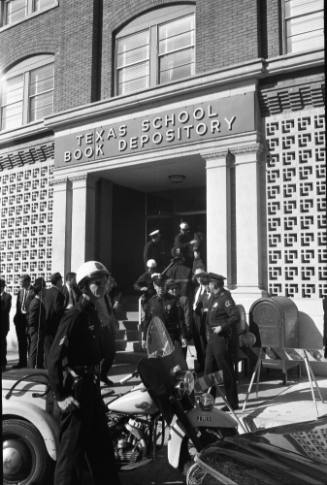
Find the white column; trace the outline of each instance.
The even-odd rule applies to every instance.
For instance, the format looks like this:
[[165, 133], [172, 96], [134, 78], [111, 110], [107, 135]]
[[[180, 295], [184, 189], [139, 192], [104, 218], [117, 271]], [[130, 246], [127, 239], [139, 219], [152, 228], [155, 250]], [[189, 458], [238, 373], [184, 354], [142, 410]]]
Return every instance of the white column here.
[[78, 267], [85, 261], [94, 258], [95, 226], [95, 189], [93, 180], [84, 175], [72, 177], [72, 232], [71, 255], [71, 267], [72, 271], [77, 271]]
[[54, 188], [53, 222], [53, 227], [52, 246], [53, 250], [52, 255], [52, 272], [56, 272], [58, 271], [63, 275], [67, 272], [70, 262], [70, 227], [69, 222], [71, 210], [71, 201], [70, 184], [67, 178], [58, 179], [54, 178], [53, 184]]
[[211, 154], [202, 156], [206, 159], [207, 206], [207, 267], [208, 271], [219, 273], [227, 277], [227, 264], [228, 258], [227, 235], [227, 166], [227, 151], [223, 153]]
[[264, 154], [259, 144], [252, 147], [245, 148], [239, 152], [233, 150], [235, 157], [236, 212], [237, 270], [237, 288], [235, 292], [250, 296], [257, 297], [262, 296], [263, 273], [265, 264], [264, 237], [265, 232], [264, 209], [265, 200], [262, 196], [264, 189], [263, 181]]

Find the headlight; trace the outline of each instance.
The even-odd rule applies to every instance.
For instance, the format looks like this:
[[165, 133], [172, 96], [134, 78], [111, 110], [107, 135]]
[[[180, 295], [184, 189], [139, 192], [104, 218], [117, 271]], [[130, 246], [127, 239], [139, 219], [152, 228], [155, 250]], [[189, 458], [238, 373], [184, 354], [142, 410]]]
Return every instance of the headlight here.
[[205, 393], [201, 395], [199, 402], [201, 408], [205, 411], [209, 411], [213, 408], [215, 401], [214, 397], [209, 393]]
[[192, 372], [190, 371], [186, 371], [179, 376], [179, 380], [175, 387], [180, 392], [189, 394], [189, 395], [193, 392], [194, 388], [194, 377]]

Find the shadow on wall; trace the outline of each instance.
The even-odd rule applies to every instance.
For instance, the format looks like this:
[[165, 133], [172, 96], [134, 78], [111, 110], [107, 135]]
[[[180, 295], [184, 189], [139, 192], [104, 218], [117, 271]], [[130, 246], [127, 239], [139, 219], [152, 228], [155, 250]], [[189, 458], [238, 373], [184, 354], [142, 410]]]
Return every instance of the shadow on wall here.
[[323, 345], [322, 335], [321, 334], [312, 318], [306, 313], [299, 311], [298, 314], [299, 338], [299, 348], [316, 348], [321, 349]]

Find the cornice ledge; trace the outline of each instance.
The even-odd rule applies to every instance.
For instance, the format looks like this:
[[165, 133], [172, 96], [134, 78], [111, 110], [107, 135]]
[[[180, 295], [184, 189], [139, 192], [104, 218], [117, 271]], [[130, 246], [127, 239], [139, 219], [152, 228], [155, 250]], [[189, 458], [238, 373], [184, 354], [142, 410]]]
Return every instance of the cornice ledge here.
[[44, 125], [50, 129], [56, 129], [60, 128], [64, 129], [73, 125], [77, 126], [81, 124], [105, 120], [105, 118], [119, 116], [125, 112], [132, 109], [142, 110], [152, 106], [156, 103], [169, 102], [173, 102], [176, 97], [183, 97], [199, 95], [203, 90], [210, 89], [216, 86], [223, 90], [224, 85], [229, 91], [243, 83], [247, 85], [251, 79], [255, 85], [259, 78], [264, 77], [264, 59], [258, 58], [250, 61], [232, 66], [230, 68], [195, 76], [190, 80], [183, 81], [173, 85], [159, 86], [152, 89], [129, 95], [111, 98], [81, 106], [49, 116], [44, 119]]
[[242, 145], [232, 145], [230, 151], [232, 155], [246, 154], [249, 153], [264, 153], [267, 151], [267, 147], [265, 143], [263, 142], [255, 142], [250, 144]]
[[306, 69], [310, 67], [316, 67], [324, 65], [324, 49], [318, 49], [318, 50], [285, 55], [267, 59], [265, 66], [267, 74], [276, 74], [293, 71], [301, 69]]

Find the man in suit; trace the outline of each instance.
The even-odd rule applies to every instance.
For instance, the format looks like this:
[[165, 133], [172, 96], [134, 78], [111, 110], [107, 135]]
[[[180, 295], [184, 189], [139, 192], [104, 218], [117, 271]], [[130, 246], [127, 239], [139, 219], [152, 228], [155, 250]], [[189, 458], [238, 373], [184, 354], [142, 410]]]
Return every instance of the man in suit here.
[[35, 280], [34, 287], [34, 293], [35, 295], [31, 302], [29, 307], [27, 331], [28, 343], [28, 368], [43, 368], [44, 364], [44, 335], [45, 317], [44, 294], [46, 286], [45, 280], [41, 277], [40, 277]]
[[61, 274], [58, 272], [52, 274], [50, 279], [52, 287], [45, 291], [45, 324], [44, 347], [44, 354], [45, 366], [47, 366], [47, 358], [54, 338], [56, 334], [59, 323], [64, 313], [64, 303], [65, 299], [62, 292], [63, 282]]
[[79, 297], [79, 294], [76, 283], [76, 273], [74, 272], [68, 272], [66, 275], [65, 280], [65, 284], [62, 288], [62, 292], [64, 296], [64, 310], [66, 311], [72, 308], [76, 305], [77, 302]]
[[10, 324], [9, 320], [9, 316], [11, 307], [12, 299], [11, 295], [5, 291], [6, 284], [4, 279], [0, 279], [1, 304], [0, 309], [1, 309], [0, 338], [0, 347], [1, 367], [2, 371], [6, 370], [7, 361], [6, 357], [7, 351], [7, 343], [6, 338], [9, 331]]
[[18, 368], [27, 367], [27, 336], [26, 332], [27, 326], [27, 319], [29, 306], [34, 296], [34, 292], [31, 284], [31, 280], [30, 275], [26, 274], [21, 276], [21, 289], [17, 295], [16, 306], [16, 313], [14, 317], [14, 321], [16, 332], [18, 345], [19, 361], [13, 368]]

